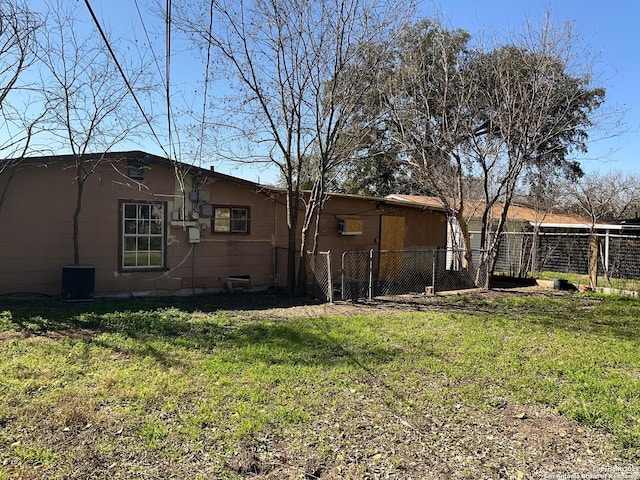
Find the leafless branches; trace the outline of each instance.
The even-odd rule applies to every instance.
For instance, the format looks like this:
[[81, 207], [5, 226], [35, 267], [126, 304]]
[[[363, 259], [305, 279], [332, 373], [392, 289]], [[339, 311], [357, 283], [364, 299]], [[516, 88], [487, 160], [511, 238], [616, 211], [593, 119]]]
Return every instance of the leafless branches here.
[[[209, 5], [203, 6], [199, 1], [184, 5], [176, 14], [177, 21], [201, 49], [213, 46], [221, 67], [229, 80], [226, 90], [217, 100], [224, 106], [225, 113], [245, 140], [250, 140], [252, 161], [271, 165], [277, 169], [287, 190], [287, 219], [289, 230], [288, 288], [294, 291], [296, 250], [305, 256], [307, 231], [322, 204], [327, 176], [345, 156], [352, 143], [345, 140], [346, 121], [358, 106], [362, 93], [354, 88], [352, 75], [359, 70], [352, 67], [364, 58], [359, 54], [365, 46], [388, 35], [392, 24], [399, 19], [391, 3], [353, 0], [344, 1], [332, 0], [267, 0], [243, 1], [213, 0], [211, 5], [215, 14], [213, 31], [208, 25]], [[296, 240], [299, 224], [298, 214], [304, 201], [303, 245], [298, 247]], [[311, 186], [311, 195], [303, 195], [304, 186]]]

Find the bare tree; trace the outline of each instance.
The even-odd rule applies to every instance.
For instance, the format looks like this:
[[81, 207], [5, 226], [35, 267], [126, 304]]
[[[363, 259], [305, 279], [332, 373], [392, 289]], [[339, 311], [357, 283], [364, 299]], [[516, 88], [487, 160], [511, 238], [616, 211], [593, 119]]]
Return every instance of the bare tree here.
[[[24, 150], [30, 139], [28, 133], [22, 132], [20, 127], [28, 127], [29, 123], [25, 121], [25, 116], [21, 114], [24, 110], [25, 106], [23, 99], [28, 96], [29, 86], [21, 81], [28, 69], [32, 67], [36, 57], [37, 32], [41, 27], [41, 21], [38, 15], [25, 4], [10, 0], [0, 0], [0, 55], [2, 59], [2, 65], [0, 69], [0, 111], [2, 126], [4, 133], [0, 146], [3, 158], [17, 157]], [[18, 102], [14, 99], [17, 93], [22, 97], [22, 101]], [[8, 165], [4, 162], [0, 167], [0, 172]]]
[[466, 68], [466, 55], [470, 34], [461, 30], [445, 30], [436, 21], [426, 20], [403, 31], [396, 49], [398, 66], [390, 82], [381, 86], [388, 92], [383, 96], [389, 107], [391, 128], [395, 133], [396, 141], [403, 146], [402, 160], [408, 164], [416, 179], [424, 184], [425, 190], [439, 199], [449, 216], [455, 219], [461, 231], [466, 252], [465, 259], [467, 264], [471, 264], [471, 242], [465, 217], [466, 191], [465, 178], [467, 165], [463, 149], [466, 139], [473, 135], [476, 127], [470, 107], [473, 101]]
[[[484, 182], [484, 196], [483, 229], [480, 248], [486, 253], [486, 261], [492, 271], [510, 206], [519, 183], [528, 171], [540, 170], [574, 179], [582, 173], [578, 164], [567, 158], [572, 151], [586, 151], [589, 128], [593, 126], [595, 110], [600, 107], [604, 99], [604, 90], [593, 86], [590, 59], [579, 57], [575, 47], [576, 42], [569, 24], [558, 30], [548, 20], [539, 31], [530, 26], [521, 40], [486, 53], [476, 54], [472, 62], [475, 110], [482, 121], [482, 135], [473, 137], [468, 145], [475, 166]], [[499, 203], [501, 207], [496, 227], [492, 226], [491, 209]]]
[[[106, 162], [111, 161], [105, 154], [121, 141], [134, 137], [142, 123], [141, 116], [132, 107], [129, 90], [101, 37], [79, 26], [81, 15], [78, 7], [69, 6], [67, 2], [59, 0], [49, 6], [48, 27], [39, 50], [38, 58], [41, 66], [41, 89], [46, 100], [47, 120], [59, 148], [70, 152], [74, 160], [76, 191], [76, 202], [73, 214], [73, 264], [80, 264], [79, 221], [86, 181]], [[139, 64], [128, 69], [130, 85], [136, 86], [143, 80], [144, 66]], [[117, 42], [113, 39], [111, 47], [117, 50]]]
[[[292, 293], [296, 285], [296, 253], [300, 252], [300, 266], [304, 269], [308, 231], [323, 205], [327, 176], [345, 156], [352, 144], [341, 137], [347, 119], [359, 100], [360, 93], [351, 88], [352, 95], [344, 95], [353, 64], [361, 60], [359, 53], [365, 46], [384, 37], [398, 16], [391, 13], [395, 6], [376, 1], [302, 0], [256, 0], [251, 2], [220, 0], [213, 0], [209, 6], [216, 14], [215, 28], [211, 30], [207, 11], [200, 11], [201, 1], [186, 5], [176, 15], [181, 26], [201, 46], [214, 46], [228, 72], [232, 85], [219, 103], [229, 105], [228, 116], [232, 118], [241, 137], [253, 143], [249, 161], [277, 167], [285, 186], [288, 233], [287, 288]], [[311, 174], [312, 192], [303, 196], [303, 182], [308, 179]], [[299, 212], [304, 203], [305, 215], [300, 226]], [[298, 274], [300, 285], [305, 281], [302, 269]], [[297, 236], [302, 229], [302, 246], [298, 245]], [[312, 158], [315, 167], [308, 168]]]
[[589, 283], [592, 288], [597, 286], [597, 278], [599, 251], [599, 242], [597, 234], [597, 223], [602, 222], [623, 220], [635, 214], [640, 203], [640, 177], [635, 174], [616, 172], [603, 173], [593, 172], [586, 175], [578, 181], [566, 185], [563, 201], [568, 209], [589, 218]]
[[[594, 120], [594, 112], [603, 102], [605, 90], [593, 87], [591, 65], [575, 49], [575, 39], [569, 28], [555, 29], [548, 20], [539, 30], [528, 25], [522, 38], [512, 37], [507, 44], [487, 49], [479, 44], [471, 48], [467, 32], [446, 30], [437, 23], [428, 20], [406, 30], [396, 48], [397, 66], [391, 81], [383, 86], [383, 99], [390, 111], [388, 126], [404, 149], [402, 158], [425, 183], [425, 190], [438, 197], [448, 212], [460, 226], [469, 264], [471, 245], [464, 216], [470, 188], [480, 184], [479, 213], [482, 220], [481, 253], [478, 272], [487, 287], [510, 206], [517, 188], [526, 173], [538, 171], [552, 172], [560, 176], [578, 176], [581, 172], [578, 164], [568, 159], [570, 152], [586, 150], [587, 133]], [[496, 218], [492, 218], [496, 207], [501, 211]]]
[[0, 210], [4, 202], [17, 165], [30, 149], [34, 136], [40, 127], [39, 123], [44, 111], [36, 105], [32, 106], [29, 98], [32, 92], [28, 81], [24, 80], [26, 72], [34, 65], [38, 30], [41, 28], [41, 18], [25, 4], [11, 0], [0, 0], [0, 56], [2, 63], [0, 70], [0, 138], [0, 174], [7, 170], [8, 176], [0, 192]]

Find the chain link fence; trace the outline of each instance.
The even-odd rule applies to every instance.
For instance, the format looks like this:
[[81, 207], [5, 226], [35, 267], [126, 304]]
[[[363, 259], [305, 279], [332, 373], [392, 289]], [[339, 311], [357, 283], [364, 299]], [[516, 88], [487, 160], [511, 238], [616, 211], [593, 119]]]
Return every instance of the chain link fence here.
[[[535, 277], [551, 273], [577, 275], [581, 283], [588, 283], [590, 253], [592, 249], [591, 242], [591, 235], [587, 233], [527, 233], [507, 233], [503, 235], [496, 261], [495, 273], [521, 277]], [[597, 265], [598, 285], [636, 291], [640, 291], [640, 236], [630, 236], [610, 234], [596, 234], [598, 258]]]
[[480, 252], [473, 252], [470, 262], [465, 257], [463, 250], [431, 249], [429, 250], [406, 250], [345, 252], [342, 256], [341, 269], [341, 298], [353, 300], [364, 298], [371, 299], [376, 296], [398, 295], [413, 293], [435, 293], [444, 291], [468, 289], [486, 285], [486, 269], [477, 270], [481, 257]]
[[[333, 271], [331, 252], [320, 252], [315, 255], [308, 254], [307, 280], [313, 294], [330, 302], [334, 300], [335, 292], [339, 292], [342, 300], [371, 299], [377, 296], [398, 295], [414, 293], [430, 293], [488, 287], [488, 266], [492, 262], [487, 257], [487, 252], [472, 250], [468, 256], [463, 249], [429, 249], [425, 250], [377, 250], [344, 252], [339, 259], [340, 270]], [[589, 234], [541, 233], [504, 233], [495, 261], [494, 273], [520, 278], [571, 274], [585, 277], [576, 281], [588, 285], [589, 258], [592, 247]], [[606, 234], [597, 234], [598, 264], [598, 285], [640, 292], [640, 236], [629, 236]], [[277, 248], [274, 254], [274, 275], [277, 284], [282, 282], [281, 272], [286, 272], [286, 249]]]
[[374, 250], [369, 251], [361, 251], [343, 252], [341, 260], [341, 297], [343, 300], [348, 299], [373, 298], [373, 282]]
[[604, 260], [602, 263], [607, 277], [617, 279], [627, 287], [633, 287], [633, 289], [640, 292], [640, 237], [614, 236], [600, 241], [599, 245], [601, 253], [600, 255]]
[[308, 267], [307, 272], [308, 276], [307, 283], [310, 287], [310, 292], [318, 298], [323, 297], [329, 302], [333, 302], [333, 295], [334, 291], [331, 264], [331, 254], [328, 250], [327, 252], [318, 252], [314, 254], [311, 252], [307, 252]]

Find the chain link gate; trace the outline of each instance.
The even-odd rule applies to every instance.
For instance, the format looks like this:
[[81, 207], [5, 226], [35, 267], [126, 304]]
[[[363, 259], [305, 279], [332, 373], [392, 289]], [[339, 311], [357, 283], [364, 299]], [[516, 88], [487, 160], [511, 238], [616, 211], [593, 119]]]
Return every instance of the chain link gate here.
[[342, 254], [341, 271], [341, 296], [342, 300], [350, 299], [354, 300], [362, 298], [373, 299], [373, 260], [374, 250], [362, 251], [345, 252]]
[[427, 250], [394, 250], [345, 252], [342, 256], [342, 274], [341, 283], [343, 300], [354, 300], [363, 298], [372, 299], [376, 296], [397, 295], [413, 293], [433, 293], [444, 291], [467, 289], [485, 285], [487, 269], [478, 270], [477, 266], [480, 259], [480, 252], [473, 252], [472, 259], [473, 268], [466, 266], [463, 250], [443, 249], [431, 249]]
[[307, 256], [310, 275], [311, 284], [313, 290], [319, 289], [328, 302], [332, 303], [334, 299], [333, 292], [333, 283], [331, 267], [331, 251], [325, 252], [318, 252], [314, 254], [311, 252], [307, 252]]
[[385, 250], [378, 252], [374, 264], [377, 268], [374, 285], [376, 295], [386, 296], [413, 293], [424, 293], [430, 287], [432, 293], [435, 282], [435, 276], [437, 268], [437, 250], [417, 250], [413, 251]]

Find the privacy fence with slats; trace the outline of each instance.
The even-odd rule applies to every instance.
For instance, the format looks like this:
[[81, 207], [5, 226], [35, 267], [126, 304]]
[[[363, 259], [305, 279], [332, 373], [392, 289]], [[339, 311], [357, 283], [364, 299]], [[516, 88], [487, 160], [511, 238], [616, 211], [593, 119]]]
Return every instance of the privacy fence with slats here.
[[611, 287], [636, 291], [640, 291], [640, 236], [632, 235], [620, 235], [609, 233], [597, 233], [593, 238], [587, 233], [507, 233], [502, 236], [501, 246], [496, 261], [495, 273], [502, 273], [519, 277], [537, 277], [546, 273], [569, 274], [587, 277], [589, 273], [589, 265], [592, 252], [597, 252], [596, 264], [599, 286]]
[[[486, 274], [471, 266], [466, 267], [462, 250], [430, 249], [428, 250], [377, 250], [344, 252], [340, 259], [340, 274], [338, 278], [330, 272], [333, 259], [330, 252], [323, 252], [316, 255], [309, 255], [309, 270], [312, 274], [315, 290], [323, 292], [327, 300], [331, 301], [337, 292], [336, 298], [346, 300], [369, 299], [379, 296], [397, 295], [413, 293], [433, 293], [451, 290], [474, 288], [479, 285], [484, 285]], [[476, 254], [473, 266], [478, 264], [479, 254]]]

